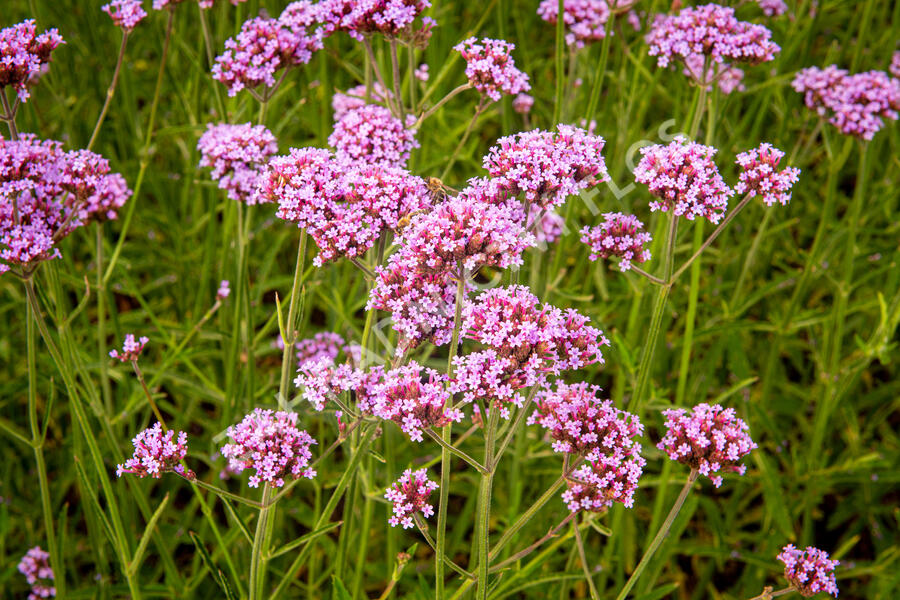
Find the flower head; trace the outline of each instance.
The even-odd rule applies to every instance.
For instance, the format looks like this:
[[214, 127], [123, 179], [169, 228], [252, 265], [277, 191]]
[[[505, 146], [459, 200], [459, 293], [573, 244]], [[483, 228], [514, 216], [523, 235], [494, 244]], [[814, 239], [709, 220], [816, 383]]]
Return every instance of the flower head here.
[[466, 61], [466, 75], [470, 84], [481, 93], [487, 96], [494, 101], [500, 101], [502, 94], [513, 95], [531, 90], [527, 75], [516, 68], [511, 53], [515, 46], [509, 42], [487, 38], [478, 41], [473, 36], [454, 47]]
[[554, 211], [542, 211], [539, 207], [531, 206], [527, 222], [527, 229], [534, 232], [536, 240], [539, 244], [549, 244], [555, 242], [563, 234], [565, 220], [560, 214]]
[[785, 153], [767, 143], [763, 143], [759, 147], [737, 155], [737, 163], [741, 168], [739, 182], [735, 187], [735, 191], [740, 194], [760, 195], [767, 206], [771, 206], [776, 202], [786, 205], [790, 201], [791, 195], [790, 191], [794, 183], [798, 181], [800, 169], [792, 167], [787, 167], [780, 171], [775, 170]]
[[[296, 386], [303, 389], [302, 395], [304, 399], [310, 402], [317, 411], [321, 411], [325, 409], [327, 402], [343, 392], [362, 389], [367, 379], [367, 375], [347, 362], [336, 366], [334, 359], [325, 353], [298, 363], [297, 375], [293, 382]], [[368, 406], [360, 406], [360, 410], [369, 414]]]
[[601, 258], [606, 259], [613, 255], [622, 259], [619, 265], [620, 270], [625, 271], [630, 270], [632, 261], [640, 263], [645, 262], [651, 258], [650, 251], [645, 247], [652, 239], [651, 235], [643, 229], [643, 223], [633, 215], [625, 215], [621, 213], [604, 213], [604, 222], [599, 225], [592, 227], [585, 226], [581, 231], [581, 241], [589, 245], [591, 249], [590, 260], [595, 261]]
[[779, 16], [787, 12], [788, 8], [787, 4], [782, 0], [755, 0], [765, 15], [769, 17]]
[[100, 8], [111, 17], [115, 25], [123, 29], [126, 33], [130, 33], [142, 19], [148, 15], [142, 6], [142, 0], [113, 0]]
[[163, 473], [174, 472], [185, 477], [194, 478], [193, 472], [184, 468], [181, 464], [187, 454], [187, 434], [181, 431], [177, 432], [170, 430], [164, 432], [158, 422], [152, 427], [141, 431], [132, 441], [134, 448], [134, 455], [124, 463], [117, 466], [117, 476], [120, 477], [126, 473], [134, 474], [141, 478], [148, 476], [159, 478]]
[[[583, 48], [586, 43], [601, 40], [605, 37], [605, 28], [611, 14], [609, 3], [605, 0], [565, 0], [563, 6], [563, 22], [567, 30], [565, 38], [567, 44], [576, 48]], [[543, 20], [551, 24], [557, 24], [559, 4], [558, 0], [542, 0], [538, 6], [537, 13]]]
[[378, 33], [390, 37], [410, 37], [413, 21], [432, 4], [427, 0], [368, 0], [364, 2], [349, 0], [323, 0], [319, 5], [322, 20], [328, 33], [343, 31], [360, 41], [367, 35]]
[[26, 102], [29, 97], [27, 86], [28, 81], [41, 73], [43, 67], [50, 62], [51, 52], [61, 44], [65, 43], [55, 27], [37, 35], [34, 19], [30, 19], [0, 30], [0, 93], [5, 93], [6, 86], [11, 86], [16, 90], [19, 101]]
[[310, 446], [317, 443], [306, 431], [300, 430], [296, 426], [298, 414], [281, 411], [276, 412], [256, 408], [238, 424], [230, 427], [225, 431], [232, 441], [221, 448], [222, 456], [229, 459], [231, 468], [239, 472], [246, 468], [255, 469], [255, 474], [250, 477], [248, 483], [250, 487], [256, 487], [262, 482], [281, 488], [285, 483], [285, 478], [315, 477], [316, 473], [309, 465], [311, 457]]
[[788, 543], [777, 557], [785, 566], [784, 575], [788, 582], [804, 597], [810, 597], [820, 592], [825, 592], [837, 597], [838, 593], [834, 571], [840, 561], [829, 559], [829, 554], [810, 545], [802, 551]]
[[427, 502], [430, 493], [439, 488], [438, 484], [429, 480], [426, 469], [414, 471], [407, 469], [403, 474], [385, 493], [385, 498], [393, 504], [392, 510], [393, 514], [389, 520], [391, 526], [401, 525], [405, 529], [413, 527], [414, 523], [414, 516], [416, 512], [421, 512], [424, 517], [430, 517], [433, 513], [433, 506]]
[[514, 111], [520, 114], [528, 114], [531, 110], [534, 103], [534, 99], [531, 95], [524, 93], [520, 93], [513, 99], [512, 104]]
[[49, 562], [50, 555], [39, 546], [35, 546], [27, 551], [18, 564], [18, 571], [25, 576], [27, 583], [32, 587], [27, 600], [37, 600], [56, 596], [56, 590], [53, 584], [55, 577]]
[[895, 78], [900, 78], [900, 51], [895, 51], [892, 55], [892, 59], [888, 70], [891, 75]]
[[132, 362], [138, 359], [144, 348], [149, 341], [149, 337], [143, 336], [136, 340], [134, 334], [126, 334], [121, 352], [115, 349], [109, 351], [109, 356], [122, 362]]
[[[216, 0], [199, 0], [199, 4], [201, 8], [206, 9], [210, 9], [215, 5]], [[230, 0], [231, 4], [235, 6], [247, 0]]]
[[638, 454], [611, 453], [602, 455], [595, 461], [582, 465], [567, 479], [567, 490], [562, 494], [562, 498], [572, 513], [581, 510], [598, 512], [618, 501], [628, 508], [633, 506], [633, 496], [646, 461]]
[[200, 137], [197, 147], [201, 154], [200, 166], [212, 168], [211, 178], [218, 180], [219, 188], [228, 191], [229, 198], [251, 204], [262, 198], [254, 195], [260, 172], [269, 159], [278, 149], [275, 137], [264, 125], [254, 126], [249, 122], [242, 125], [221, 124], [217, 125], [209, 124], [205, 133]]
[[682, 136], [677, 136], [674, 141], [666, 145], [652, 145], [641, 149], [642, 158], [634, 171], [636, 181], [647, 185], [651, 194], [660, 200], [650, 202], [651, 210], [673, 210], [674, 214], [692, 220], [699, 216], [717, 224], [724, 214], [728, 199], [734, 192], [724, 182], [713, 159], [716, 149], [693, 142]]
[[718, 473], [725, 471], [744, 474], [747, 466], [740, 464], [740, 460], [758, 446], [749, 437], [747, 424], [737, 417], [733, 409], [702, 403], [694, 407], [690, 414], [683, 409], [672, 409], [663, 411], [667, 432], [657, 446], [668, 454], [669, 458], [698, 470], [700, 474], [709, 477], [716, 487], [721, 486], [723, 479]]
[[[349, 89], [345, 92], [335, 92], [332, 98], [333, 118], [334, 122], [340, 121], [349, 111], [365, 106], [369, 103], [366, 98], [366, 85], [359, 85]], [[393, 101], [393, 92], [384, 88], [378, 82], [374, 82], [372, 86], [370, 100], [373, 103], [382, 105], [387, 103]]]
[[220, 284], [217, 290], [216, 296], [219, 301], [225, 300], [230, 294], [230, 282], [227, 280], [221, 280]]
[[420, 81], [427, 82], [429, 78], [429, 66], [427, 63], [423, 63], [418, 66], [414, 72], [414, 76]]
[[403, 167], [409, 159], [411, 149], [419, 147], [414, 130], [406, 128], [400, 120], [394, 117], [388, 109], [377, 105], [366, 104], [358, 108], [350, 109], [336, 123], [327, 143], [336, 149], [336, 157], [340, 160], [388, 166]]

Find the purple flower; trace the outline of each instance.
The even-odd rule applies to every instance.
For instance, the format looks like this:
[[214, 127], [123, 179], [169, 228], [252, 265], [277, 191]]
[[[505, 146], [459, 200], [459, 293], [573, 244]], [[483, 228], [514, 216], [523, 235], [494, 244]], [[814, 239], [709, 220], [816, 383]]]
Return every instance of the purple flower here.
[[769, 17], [779, 16], [787, 12], [788, 8], [787, 4], [782, 0], [755, 0], [765, 15]]
[[65, 43], [55, 27], [37, 35], [34, 19], [30, 19], [0, 30], [0, 93], [5, 93], [6, 86], [12, 86], [16, 91], [20, 102], [26, 102], [29, 97], [27, 85], [30, 79], [39, 75], [43, 67], [50, 62], [51, 52], [61, 44]]
[[[206, 9], [210, 9], [215, 5], [216, 0], [199, 0], [199, 4], [201, 8]], [[230, 0], [231, 4], [235, 6], [247, 0]]]
[[336, 149], [335, 155], [339, 161], [358, 162], [366, 164], [399, 167], [404, 167], [409, 159], [411, 149], [419, 147], [414, 130], [406, 128], [400, 120], [394, 117], [388, 109], [377, 105], [366, 104], [358, 108], [350, 109], [335, 123], [333, 132], [328, 139], [328, 144]]
[[156, 422], [153, 427], [141, 431], [132, 441], [134, 448], [134, 453], [132, 458], [126, 460], [124, 464], [117, 465], [117, 476], [121, 477], [125, 473], [135, 474], [142, 479], [148, 475], [158, 479], [163, 473], [173, 472], [190, 479], [194, 478], [193, 472], [184, 468], [181, 464], [187, 454], [187, 434], [181, 431], [177, 432], [177, 438], [173, 439], [176, 433], [172, 430], [163, 432], [160, 423]]
[[109, 351], [109, 356], [122, 362], [132, 362], [138, 359], [144, 348], [149, 341], [149, 337], [143, 336], [136, 340], [134, 334], [126, 334], [121, 352], [115, 349]]
[[652, 240], [651, 235], [643, 229], [643, 223], [633, 215], [625, 215], [621, 213], [604, 213], [604, 222], [599, 225], [592, 227], [585, 226], [581, 231], [581, 241], [589, 245], [591, 249], [590, 260], [595, 261], [601, 258], [606, 259], [613, 255], [622, 259], [619, 265], [620, 270], [625, 271], [630, 270], [632, 261], [640, 263], [645, 262], [651, 258], [650, 251], [644, 247]]
[[603, 454], [595, 461], [582, 465], [567, 479], [568, 488], [561, 496], [571, 512], [582, 510], [598, 512], [618, 501], [628, 508], [633, 507], [633, 496], [646, 461], [637, 454], [615, 452], [611, 454]]
[[509, 42], [487, 38], [478, 41], [472, 37], [455, 46], [454, 50], [459, 51], [466, 62], [466, 75], [470, 84], [481, 93], [487, 96], [494, 101], [500, 101], [502, 94], [513, 95], [531, 90], [527, 75], [516, 68], [510, 52], [516, 47]]
[[163, 10], [165, 9], [174, 10], [176, 6], [185, 0], [153, 0], [152, 8], [155, 10]]
[[500, 138], [484, 158], [483, 165], [498, 186], [505, 188], [512, 195], [524, 194], [526, 203], [536, 205], [544, 209], [561, 206], [565, 201], [566, 197], [606, 180], [608, 176], [604, 159], [601, 154], [605, 143], [602, 137], [595, 136], [582, 129], [566, 125], [558, 125], [556, 132], [535, 130]]
[[129, 33], [135, 28], [137, 24], [147, 16], [146, 12], [142, 7], [142, 0], [113, 0], [100, 8], [111, 17], [116, 27], [122, 28], [124, 32]]
[[248, 122], [242, 125], [220, 124], [216, 125], [208, 124], [206, 132], [200, 137], [197, 147], [201, 154], [200, 167], [211, 167], [211, 177], [218, 182], [219, 188], [228, 191], [229, 198], [249, 204], [254, 204], [261, 197], [254, 195], [257, 185], [260, 172], [270, 157], [278, 151], [276, 137], [263, 125], [255, 126]]
[[230, 294], [230, 284], [228, 280], [221, 280], [221, 281], [216, 294], [217, 300], [222, 301], [226, 299]]
[[[591, 42], [601, 40], [605, 37], [605, 26], [611, 15], [609, 4], [606, 0], [565, 0], [563, 6], [563, 22], [567, 30], [565, 38], [567, 44], [576, 48], [583, 48], [586, 42]], [[536, 12], [544, 21], [555, 25], [557, 21], [559, 4], [558, 0], [542, 0]]]
[[[366, 100], [366, 85], [359, 85], [347, 90], [346, 93], [339, 92], [335, 92], [332, 98], [333, 120], [336, 122], [340, 121], [349, 111], [366, 106], [368, 103]], [[378, 82], [374, 82], [372, 88], [370, 101], [376, 104], [383, 105], [393, 100], [393, 93], [389, 90], [385, 90]]]
[[423, 63], [418, 66], [414, 72], [414, 76], [420, 81], [427, 82], [429, 78], [429, 67], [427, 63]]
[[642, 434], [643, 426], [635, 415], [616, 409], [611, 400], [602, 401], [597, 396], [600, 388], [583, 382], [570, 385], [558, 381], [556, 390], [541, 390], [535, 397], [537, 408], [528, 420], [528, 424], [538, 423], [548, 431], [553, 441], [553, 451], [583, 457], [588, 461], [596, 461], [603, 455], [621, 454], [631, 456], [639, 453], [640, 446], [634, 439]]
[[27, 583], [32, 587], [27, 600], [38, 600], [56, 596], [56, 589], [53, 583], [55, 577], [49, 562], [50, 555], [39, 546], [35, 546], [27, 551], [18, 564], [18, 571], [25, 576]]
[[534, 98], [528, 94], [524, 93], [520, 93], [513, 99], [512, 104], [514, 111], [520, 114], [529, 114], [534, 104]]
[[564, 228], [564, 217], [553, 211], [542, 212], [540, 208], [536, 206], [532, 206], [530, 210], [527, 222], [527, 229], [533, 231], [537, 242], [541, 244], [550, 244], [557, 240], [563, 234]]
[[760, 195], [767, 206], [771, 206], [776, 202], [786, 205], [790, 201], [791, 195], [790, 191], [794, 183], [798, 181], [800, 169], [792, 167], [787, 167], [781, 171], [777, 171], [777, 166], [785, 153], [767, 143], [762, 143], [759, 147], [737, 155], [736, 163], [741, 167], [739, 182], [735, 187], [735, 191], [739, 194]]
[[811, 546], [802, 551], [788, 543], [777, 557], [785, 566], [784, 575], [788, 582], [804, 597], [810, 597], [820, 592], [825, 592], [837, 597], [838, 593], [834, 571], [840, 561], [829, 559], [828, 553]]
[[429, 0], [369, 0], [362, 2], [351, 0], [324, 0], [318, 4], [322, 21], [328, 34], [342, 30], [361, 42], [364, 36], [379, 33], [389, 37], [399, 37], [408, 38], [412, 36], [412, 23], [425, 9], [431, 6]]
[[699, 215], [716, 224], [726, 212], [728, 198], [735, 193], [724, 182], [713, 159], [716, 149], [693, 142], [682, 136], [678, 136], [669, 145], [652, 145], [641, 149], [642, 158], [634, 171], [636, 181], [647, 185], [651, 194], [660, 200], [650, 202], [651, 211], [672, 209], [674, 214], [692, 220]]
[[255, 474], [250, 477], [248, 483], [250, 487], [257, 487], [261, 482], [270, 484], [276, 487], [282, 487], [287, 477], [299, 478], [300, 477], [313, 478], [316, 474], [315, 470], [309, 467], [311, 457], [310, 446], [317, 443], [307, 432], [296, 428], [298, 414], [279, 411], [265, 410], [257, 408], [238, 424], [230, 427], [225, 431], [232, 441], [221, 448], [222, 456], [229, 459], [229, 466], [238, 473], [249, 467], [255, 470]]
[[661, 450], [665, 451], [669, 458], [699, 471], [701, 475], [709, 477], [716, 487], [721, 486], [723, 479], [718, 473], [724, 471], [744, 475], [747, 466], [740, 464], [740, 460], [758, 446], [749, 437], [747, 424], [737, 417], [733, 409], [702, 403], [694, 407], [692, 412], [688, 413], [683, 409], [670, 409], [663, 412], [667, 432], [657, 446]]
[[[294, 384], [299, 388], [303, 388], [302, 397], [311, 403], [318, 412], [325, 409], [327, 402], [343, 392], [361, 389], [367, 380], [366, 374], [347, 363], [336, 365], [333, 358], [324, 354], [315, 358], [307, 359], [299, 364]], [[364, 405], [359, 407], [362, 412], [370, 413], [368, 406]]]
[[386, 492], [384, 497], [393, 504], [392, 510], [393, 514], [389, 521], [391, 526], [401, 525], [405, 529], [413, 527], [414, 523], [413, 517], [416, 512], [421, 512], [424, 517], [430, 517], [434, 511], [432, 505], [427, 503], [429, 494], [438, 488], [438, 484], [428, 479], [426, 468], [415, 471], [407, 468], [403, 474]]
[[892, 55], [891, 63], [889, 67], [889, 73], [895, 78], [900, 78], [900, 51], [895, 51]]
[[745, 89], [743, 83], [744, 73], [742, 69], [725, 64], [713, 63], [707, 65], [705, 56], [698, 54], [693, 54], [685, 57], [683, 73], [688, 76], [695, 82], [706, 87], [707, 91], [712, 91], [713, 84], [717, 84], [722, 93], [727, 95], [736, 90], [741, 91]]

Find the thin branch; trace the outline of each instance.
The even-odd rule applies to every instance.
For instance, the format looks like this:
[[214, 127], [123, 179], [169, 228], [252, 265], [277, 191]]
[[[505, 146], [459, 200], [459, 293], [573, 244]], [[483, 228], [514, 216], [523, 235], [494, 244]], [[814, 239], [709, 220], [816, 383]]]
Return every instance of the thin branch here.
[[489, 470], [469, 455], [444, 440], [429, 428], [424, 430], [428, 437], [440, 444], [443, 447], [475, 468], [482, 474], [488, 474]]

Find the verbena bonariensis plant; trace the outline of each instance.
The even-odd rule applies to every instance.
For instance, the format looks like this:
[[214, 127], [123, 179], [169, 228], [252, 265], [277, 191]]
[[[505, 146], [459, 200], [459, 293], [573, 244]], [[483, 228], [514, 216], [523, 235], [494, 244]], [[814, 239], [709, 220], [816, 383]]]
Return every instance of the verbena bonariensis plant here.
[[[689, 578], [672, 553], [712, 555], [691, 593], [744, 598], [782, 571], [787, 585], [755, 596], [837, 594], [836, 559], [807, 543], [820, 536], [840, 558], [852, 546], [821, 534], [822, 509], [813, 501], [786, 509], [774, 468], [799, 452], [786, 438], [824, 451], [827, 421], [866, 364], [889, 350], [900, 294], [878, 300], [882, 323], [849, 364], [842, 359], [851, 290], [871, 142], [898, 114], [897, 70], [858, 72], [858, 52], [845, 69], [780, 64], [782, 36], [757, 20], [787, 12], [783, 2], [757, 2], [758, 7], [690, 6], [655, 16], [639, 1], [545, 1], [529, 9], [537, 44], [556, 30], [554, 64], [545, 70], [530, 39], [500, 26], [499, 37], [453, 27], [456, 13], [423, 0], [302, 0], [256, 12], [256, 3], [156, 0], [148, 16], [140, 1], [104, 5], [104, 26], [122, 35], [116, 67], [86, 146], [57, 126], [41, 127], [26, 109], [58, 93], [51, 59], [67, 48], [54, 28], [40, 34], [33, 19], [0, 30], [0, 94], [8, 136], [0, 137], [0, 273], [26, 311], [27, 435], [13, 414], [0, 420], [2, 431], [33, 450], [42, 518], [22, 529], [18, 568], [35, 598], [83, 595], [97, 574], [102, 597], [316, 598], [421, 597], [664, 597]], [[756, 380], [732, 381], [716, 366], [694, 375], [703, 352], [742, 356], [729, 311], [753, 298], [747, 272], [796, 192], [815, 199], [816, 184], [793, 165], [822, 135], [830, 158], [824, 213], [834, 211], [838, 169], [853, 148], [820, 123], [800, 141], [739, 119], [742, 92], [768, 99], [791, 79], [806, 106], [860, 144], [860, 168], [843, 238], [825, 240], [823, 215], [796, 289], [809, 287], [826, 245], [843, 252], [825, 349], [814, 367], [825, 413], [788, 410], [799, 394], [793, 385], [780, 406], [766, 404], [783, 348], [791, 348], [801, 292], [777, 309], [764, 357], [759, 403], [737, 401]], [[114, 115], [106, 127], [139, 122], [133, 180], [124, 151], [109, 143], [109, 160], [94, 152], [118, 87], [129, 38], [166, 23], [147, 120]], [[620, 109], [636, 120], [672, 108], [682, 117], [684, 132], [638, 143], [647, 128], [610, 120]], [[203, 69], [179, 91], [186, 119], [176, 122], [177, 94], [165, 95], [167, 72], [186, 65]], [[153, 297], [169, 281], [152, 264], [167, 248], [182, 281], [170, 300]], [[731, 269], [724, 256], [746, 254], [730, 303], [714, 298]], [[803, 486], [831, 472], [812, 453]], [[736, 218], [747, 210], [765, 211], [758, 231]], [[294, 272], [281, 268], [281, 250], [296, 243]], [[672, 294], [688, 270], [685, 314], [671, 318], [685, 298]], [[793, 213], [776, 231], [802, 229], [805, 213]], [[75, 328], [86, 323], [96, 330], [89, 352]], [[66, 143], [17, 129], [22, 119]], [[97, 246], [87, 254], [79, 247], [90, 227]], [[165, 174], [168, 152], [188, 166]], [[102, 228], [123, 214], [117, 238]], [[776, 65], [770, 81], [762, 82], [762, 62]], [[739, 578], [733, 562], [752, 552]], [[38, 362], [45, 347], [55, 369]], [[201, 35], [186, 40], [195, 18]], [[73, 418], [66, 440], [62, 413]], [[858, 455], [852, 469], [876, 459]], [[683, 487], [671, 506], [672, 482]], [[70, 294], [85, 277], [84, 296]], [[76, 555], [89, 545], [93, 561]]]

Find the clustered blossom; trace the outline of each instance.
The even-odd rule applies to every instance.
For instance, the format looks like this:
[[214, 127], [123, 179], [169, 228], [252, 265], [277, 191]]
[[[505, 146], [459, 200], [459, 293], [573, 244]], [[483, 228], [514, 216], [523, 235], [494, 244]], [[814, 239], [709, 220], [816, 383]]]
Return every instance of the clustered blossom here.
[[22, 22], [0, 30], [0, 93], [5, 93], [6, 86], [12, 86], [16, 91], [19, 101], [26, 102], [29, 97], [27, 86], [28, 81], [41, 73], [43, 67], [50, 62], [51, 52], [61, 44], [65, 43], [56, 28], [50, 29], [40, 34], [36, 32], [35, 20], [29, 19]]
[[140, 21], [144, 19], [147, 15], [146, 11], [143, 9], [141, 0], [113, 0], [100, 8], [110, 16], [116, 26], [122, 28], [124, 32], [129, 33], [135, 28]]
[[736, 416], [734, 409], [700, 403], [689, 413], [683, 409], [671, 409], [664, 411], [666, 433], [657, 446], [660, 450], [666, 451], [669, 458], [698, 470], [700, 474], [709, 477], [716, 487], [720, 486], [723, 480], [719, 472], [733, 472], [743, 475], [747, 469], [745, 465], [740, 464], [740, 460], [757, 446], [752, 440], [747, 432], [749, 428], [745, 422]]
[[527, 75], [516, 68], [511, 53], [515, 46], [509, 42], [487, 38], [478, 41], [473, 36], [454, 47], [466, 61], [466, 75], [469, 82], [474, 88], [494, 101], [500, 101], [502, 94], [513, 95], [531, 90]]
[[388, 109], [380, 106], [367, 104], [350, 110], [335, 123], [333, 132], [328, 139], [329, 145], [335, 148], [337, 159], [370, 164], [399, 167], [404, 167], [409, 159], [411, 149], [419, 147], [414, 130], [406, 128], [400, 120], [394, 117]]
[[393, 514], [389, 520], [391, 526], [401, 525], [405, 529], [413, 527], [414, 523], [414, 516], [416, 512], [421, 512], [424, 517], [430, 517], [434, 511], [433, 506], [427, 502], [430, 493], [439, 488], [438, 484], [429, 480], [426, 469], [421, 469], [414, 471], [407, 469], [403, 474], [386, 492], [384, 497], [393, 504], [392, 510]]
[[646, 461], [636, 453], [632, 454], [616, 452], [601, 455], [598, 460], [583, 465], [567, 478], [568, 489], [562, 494], [562, 498], [571, 512], [583, 510], [597, 512], [609, 507], [616, 501], [620, 502], [627, 508], [633, 507], [633, 496]]
[[647, 185], [651, 194], [660, 200], [650, 202], [651, 211], [672, 209], [676, 215], [692, 220], [699, 216], [717, 224], [726, 211], [728, 199], [735, 193], [724, 182], [713, 159], [717, 149], [690, 141], [682, 136], [677, 136], [674, 141], [666, 145], [652, 145], [641, 149], [642, 158], [634, 171], [636, 181]]
[[155, 10], [162, 10], [166, 9], [173, 10], [176, 6], [185, 0], [153, 0], [152, 8]]
[[[567, 44], [576, 48], [583, 48], [586, 42], [591, 42], [601, 40], [605, 37], [605, 26], [611, 15], [610, 7], [606, 0], [564, 0], [563, 9], [563, 22], [567, 29], [565, 39]], [[558, 0], [541, 0], [536, 13], [545, 21], [555, 25], [557, 21], [559, 4]]]
[[881, 71], [870, 71], [850, 75], [847, 71], [832, 65], [823, 69], [812, 67], [801, 70], [794, 78], [792, 86], [796, 91], [803, 94], [807, 107], [814, 110], [821, 116], [830, 115], [829, 122], [845, 134], [869, 140], [884, 126], [884, 119], [897, 120], [900, 109], [900, 79], [896, 79]]
[[[216, 0], [199, 0], [199, 4], [201, 8], [206, 9], [210, 9], [215, 5]], [[230, 0], [231, 4], [235, 6], [247, 0]]]
[[37, 600], [56, 596], [56, 589], [53, 583], [55, 577], [49, 562], [50, 555], [39, 546], [35, 546], [27, 551], [18, 564], [18, 571], [25, 576], [27, 583], [32, 587], [27, 600]]
[[[320, 12], [320, 17], [328, 34], [342, 30], [361, 42], [364, 36], [378, 33], [389, 37], [412, 36], [411, 27], [415, 19], [432, 4], [427, 0], [369, 0], [365, 2], [358, 2], [350, 0], [324, 0], [317, 5]], [[434, 22], [426, 17], [425, 28], [429, 31]]]
[[782, 0], [755, 0], [765, 15], [769, 17], [779, 16], [787, 12], [788, 8], [787, 4]]
[[543, 244], [549, 244], [554, 242], [563, 234], [564, 224], [564, 217], [553, 211], [542, 212], [539, 207], [531, 207], [527, 223], [527, 229], [533, 232], [538, 243]]
[[742, 69], [728, 65], [722, 65], [715, 63], [710, 65], [704, 70], [706, 64], [704, 56], [695, 54], [684, 59], [684, 66], [683, 73], [706, 87], [707, 91], [712, 91], [712, 86], [715, 82], [723, 94], [728, 95], [735, 91], [742, 91], [746, 88], [743, 84], [744, 73]]
[[414, 76], [419, 80], [423, 82], [427, 82], [429, 78], [429, 65], [425, 63], [418, 66], [414, 72]]
[[[340, 121], [349, 111], [366, 106], [368, 103], [366, 97], [366, 85], [358, 85], [347, 90], [346, 93], [339, 92], [335, 92], [332, 98], [333, 118], [334, 122]], [[392, 92], [383, 88], [379, 82], [373, 82], [369, 101], [378, 104], [387, 104], [393, 101], [394, 96]]]
[[776, 202], [786, 205], [790, 201], [791, 195], [790, 191], [794, 183], [798, 181], [800, 169], [792, 167], [787, 167], [781, 171], [777, 171], [778, 164], [784, 156], [784, 152], [767, 143], [762, 143], [759, 147], [737, 155], [736, 162], [742, 169], [735, 190], [739, 194], [760, 195], [767, 206], [771, 206]]
[[176, 439], [174, 430], [163, 431], [159, 422], [152, 427], [141, 431], [132, 441], [135, 450], [132, 458], [126, 460], [124, 464], [117, 465], [117, 476], [121, 477], [125, 473], [135, 474], [142, 479], [148, 475], [158, 479], [163, 473], [174, 472], [189, 479], [194, 477], [193, 472], [184, 468], [181, 463], [185, 458], [187, 451], [187, 433], [179, 431]]
[[217, 300], [221, 301], [227, 299], [230, 294], [230, 282], [227, 280], [221, 280], [221, 281], [216, 294]]
[[839, 565], [839, 561], [830, 559], [828, 553], [811, 546], [807, 547], [802, 551], [788, 543], [777, 557], [785, 566], [784, 575], [788, 582], [804, 597], [810, 597], [820, 592], [825, 592], [837, 597], [838, 590], [834, 573], [835, 568]]
[[484, 158], [483, 165], [495, 183], [512, 195], [524, 194], [526, 203], [538, 206], [544, 209], [561, 206], [567, 197], [606, 180], [608, 176], [604, 159], [601, 153], [605, 144], [604, 139], [579, 128], [567, 125], [558, 125], [556, 132], [535, 130], [500, 138]]
[[520, 114], [529, 114], [534, 104], [534, 99], [531, 95], [524, 93], [520, 93], [513, 99], [512, 104], [514, 111]]
[[900, 51], [895, 51], [892, 55], [892, 59], [889, 68], [889, 73], [895, 78], [900, 78]]
[[279, 19], [257, 17], [244, 22], [239, 34], [225, 42], [225, 52], [218, 57], [212, 69], [213, 78], [228, 86], [228, 96], [234, 96], [244, 88], [253, 90], [262, 85], [272, 89], [276, 84], [275, 74], [282, 69], [309, 62], [314, 51], [322, 48], [322, 38], [320, 30], [310, 31], [310, 26], [315, 22], [316, 12], [309, 2], [295, 2], [288, 6]]
[[149, 337], [143, 336], [136, 340], [134, 334], [128, 333], [125, 337], [121, 351], [114, 349], [109, 352], [109, 356], [122, 362], [132, 362], [138, 359], [144, 348], [149, 341]]
[[423, 431], [432, 427], [441, 427], [451, 422], [459, 422], [463, 416], [460, 410], [450, 408], [452, 396], [445, 388], [447, 377], [431, 369], [423, 369], [414, 360], [406, 365], [386, 371], [380, 365], [373, 368], [363, 388], [357, 391], [359, 400], [367, 411], [375, 416], [395, 423], [414, 441], [419, 442], [423, 441]]
[[616, 213], [604, 213], [604, 222], [594, 227], [585, 226], [581, 231], [581, 241], [591, 247], [590, 260], [595, 261], [601, 258], [606, 259], [613, 255], [622, 259], [619, 265], [620, 270], [627, 271], [632, 267], [632, 261], [640, 263], [648, 261], [651, 257], [651, 253], [646, 247], [652, 240], [651, 235], [645, 231], [643, 223], [633, 215], [627, 215]]
[[274, 135], [263, 125], [254, 126], [249, 122], [241, 125], [221, 124], [215, 125], [209, 124], [206, 131], [199, 139], [197, 147], [201, 154], [200, 167], [212, 168], [211, 177], [217, 181], [220, 189], [227, 190], [229, 198], [250, 204], [259, 198], [253, 195], [257, 185], [260, 171], [270, 157], [276, 153], [278, 149]]
[[317, 443], [306, 431], [297, 429], [298, 414], [281, 411], [264, 410], [257, 408], [238, 424], [230, 427], [225, 431], [232, 441], [221, 448], [222, 456], [229, 459], [229, 467], [238, 473], [249, 467], [256, 471], [248, 480], [249, 487], [257, 487], [261, 482], [277, 487], [283, 487], [286, 477], [300, 477], [313, 478], [316, 474], [315, 470], [309, 467], [311, 457], [310, 446]]
[[616, 409], [611, 401], [598, 399], [599, 387], [583, 383], [569, 385], [559, 381], [555, 390], [542, 390], [535, 396], [536, 408], [528, 420], [528, 424], [538, 423], [548, 431], [553, 441], [552, 447], [555, 452], [580, 456], [591, 462], [596, 461], [603, 455], [621, 453], [631, 456], [639, 450], [639, 445], [634, 439], [642, 434], [643, 426], [635, 415]]
[[[318, 361], [323, 358], [334, 361], [343, 350], [348, 356], [351, 350], [341, 335], [333, 332], [318, 332], [313, 337], [300, 340], [295, 343], [296, 356], [298, 368], [312, 361]], [[283, 350], [284, 343], [279, 336], [276, 346]]]
[[31, 134], [21, 134], [18, 141], [9, 141], [0, 136], [0, 260], [0, 273], [8, 270], [10, 265], [18, 265], [27, 270], [33, 269], [38, 262], [58, 258], [60, 254], [56, 244], [74, 230], [91, 222], [116, 218], [117, 211], [132, 194], [121, 175], [110, 172], [108, 162], [99, 155], [83, 150], [64, 152], [59, 142], [48, 140], [41, 141]]
[[[333, 359], [325, 354], [315, 358], [309, 359], [299, 364], [294, 384], [299, 388], [303, 388], [302, 397], [310, 403], [318, 411], [324, 410], [328, 401], [340, 394], [352, 390], [360, 390], [367, 379], [366, 374], [347, 363], [336, 365]], [[370, 412], [367, 405], [359, 406], [360, 411], [366, 413]]]

